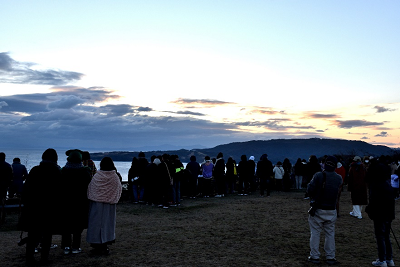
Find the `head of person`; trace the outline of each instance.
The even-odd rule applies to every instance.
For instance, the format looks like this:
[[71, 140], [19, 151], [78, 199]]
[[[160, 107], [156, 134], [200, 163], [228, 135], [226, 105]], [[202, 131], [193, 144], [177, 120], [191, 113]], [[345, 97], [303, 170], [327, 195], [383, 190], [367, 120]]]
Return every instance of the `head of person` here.
[[20, 163], [20, 158], [14, 158], [13, 161], [13, 163]]
[[156, 157], [155, 159], [154, 157], [153, 163], [157, 165], [157, 167], [160, 163], [161, 165], [161, 160], [160, 159]]
[[336, 157], [332, 156], [328, 156], [325, 161], [324, 168], [325, 166], [325, 171], [331, 172], [335, 171], [335, 170], [337, 167], [337, 162], [338, 162]]
[[82, 160], [85, 161], [90, 159], [90, 153], [87, 151], [83, 151], [81, 152], [82, 156]]
[[353, 159], [354, 162], [361, 162], [361, 157], [357, 156], [356, 155]]
[[6, 157], [5, 153], [4, 152], [0, 152], [0, 161], [5, 161]]
[[277, 164], [278, 165], [282, 165], [282, 162], [278, 161]]
[[48, 148], [50, 149], [46, 149], [42, 155], [42, 160], [46, 161], [50, 161], [56, 163], [57, 163], [58, 159], [58, 156], [56, 150], [52, 148]]
[[100, 165], [100, 170], [107, 171], [109, 171], [116, 170], [113, 160], [109, 157], [105, 157], [101, 160]]
[[132, 158], [131, 166], [135, 166], [137, 164], [139, 160], [135, 157]]
[[210, 157], [209, 156], [205, 156], [205, 161], [211, 161]]
[[162, 155], [162, 160], [165, 161], [169, 161], [170, 159], [170, 155], [165, 153], [165, 154]]
[[268, 155], [267, 154], [263, 154], [260, 158], [260, 161], [264, 160], [268, 158]]
[[145, 153], [143, 152], [139, 152], [138, 157], [141, 158], [145, 158]]
[[82, 161], [82, 152], [80, 150], [76, 149], [72, 150], [68, 150], [66, 153], [67, 157], [67, 161], [71, 163], [81, 163]]
[[221, 152], [219, 152], [217, 156], [217, 159], [222, 158], [223, 158], [223, 153]]
[[312, 163], [318, 163], [318, 159], [317, 159], [316, 155], [311, 155], [309, 159], [309, 162]]
[[249, 160], [254, 161], [255, 157], [254, 156], [250, 156], [249, 159]]
[[241, 158], [242, 161], [247, 161], [247, 156], [246, 155], [242, 155]]
[[190, 158], [190, 161], [195, 162], [196, 162], [196, 156], [192, 155]]

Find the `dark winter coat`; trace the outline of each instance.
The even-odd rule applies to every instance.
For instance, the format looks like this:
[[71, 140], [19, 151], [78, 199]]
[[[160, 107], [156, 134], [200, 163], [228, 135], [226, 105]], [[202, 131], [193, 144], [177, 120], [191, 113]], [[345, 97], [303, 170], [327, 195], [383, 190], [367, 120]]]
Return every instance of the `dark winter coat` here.
[[8, 188], [11, 183], [13, 177], [13, 173], [12, 168], [10, 164], [4, 161], [2, 162], [0, 162], [0, 198], [2, 198], [6, 196]]
[[146, 185], [146, 169], [149, 163], [147, 159], [143, 157], [139, 157], [138, 160], [138, 171], [139, 179], [138, 181], [139, 185]]
[[348, 190], [351, 191], [351, 197], [353, 206], [354, 205], [367, 205], [368, 203], [367, 189], [366, 176], [366, 171], [362, 163], [360, 162], [353, 162], [350, 167], [349, 171], [348, 182]]
[[266, 158], [257, 163], [257, 168], [256, 173], [258, 178], [259, 177], [261, 179], [267, 179], [267, 180], [271, 179], [271, 178], [273, 174], [273, 163]]
[[25, 231], [30, 231], [46, 233], [59, 234], [61, 233], [61, 217], [62, 209], [61, 180], [61, 172], [60, 168], [55, 162], [43, 161], [37, 166], [33, 167], [29, 173], [23, 188], [22, 197], [22, 202], [24, 206], [21, 216], [20, 227]]
[[228, 159], [227, 163], [226, 164], [226, 178], [228, 182], [236, 182], [237, 176], [237, 172], [235, 175], [236, 164], [232, 159]]
[[195, 161], [191, 161], [186, 165], [186, 169], [190, 171], [191, 177], [193, 179], [197, 179], [199, 174], [201, 174], [200, 170], [201, 170], [200, 164], [194, 160]]
[[87, 228], [88, 224], [89, 202], [87, 195], [87, 189], [91, 179], [91, 173], [89, 168], [81, 166], [81, 167], [75, 166], [71, 168], [68, 163], [61, 171], [62, 174], [61, 187], [63, 199], [63, 228], [66, 233], [72, 233], [75, 231], [79, 231]]
[[389, 166], [385, 164], [377, 162], [374, 162], [369, 166], [367, 174], [367, 178], [369, 182], [369, 203], [366, 208], [369, 218], [373, 220], [384, 221], [390, 221], [394, 220], [395, 216], [395, 194], [393, 189], [391, 185], [391, 171]]
[[294, 172], [296, 176], [304, 176], [305, 172], [306, 164], [302, 163], [304, 162], [299, 161], [297, 162], [296, 163], [294, 167]]
[[214, 174], [215, 179], [224, 179], [225, 175], [225, 162], [223, 158], [218, 158], [216, 162], [214, 167], [213, 176]]
[[[319, 172], [315, 174], [310, 182], [307, 187], [307, 192], [313, 201], [317, 201], [317, 208], [320, 209], [331, 210], [335, 210], [337, 202], [339, 191], [343, 182], [341, 176], [334, 172], [325, 171], [325, 172]], [[324, 189], [323, 187], [324, 173], [326, 174], [326, 179]]]

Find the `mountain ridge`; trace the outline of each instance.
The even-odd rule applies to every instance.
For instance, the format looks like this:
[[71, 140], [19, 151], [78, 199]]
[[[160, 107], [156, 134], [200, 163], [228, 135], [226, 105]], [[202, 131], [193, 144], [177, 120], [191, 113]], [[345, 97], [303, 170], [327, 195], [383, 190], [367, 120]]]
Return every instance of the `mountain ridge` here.
[[[278, 161], [282, 161], [287, 157], [293, 164], [299, 158], [307, 160], [311, 154], [320, 157], [327, 155], [339, 155], [343, 157], [350, 156], [370, 156], [391, 155], [398, 154], [399, 150], [380, 145], [373, 145], [363, 141], [338, 139], [308, 138], [310, 139], [285, 139], [255, 140], [223, 144], [210, 148], [166, 150], [143, 151], [148, 159], [153, 155], [161, 155], [165, 153], [178, 155], [182, 162], [189, 162], [192, 155], [196, 156], [198, 162], [202, 162], [205, 156], [216, 157], [219, 152], [223, 152], [225, 160], [231, 157], [239, 163], [241, 155], [246, 155], [246, 157], [255, 156], [256, 162], [264, 152], [274, 164]], [[109, 156], [115, 161], [131, 161], [133, 157], [138, 157], [139, 151], [114, 151], [112, 152], [107, 152], [91, 153], [91, 158], [95, 160], [100, 160], [105, 156]]]

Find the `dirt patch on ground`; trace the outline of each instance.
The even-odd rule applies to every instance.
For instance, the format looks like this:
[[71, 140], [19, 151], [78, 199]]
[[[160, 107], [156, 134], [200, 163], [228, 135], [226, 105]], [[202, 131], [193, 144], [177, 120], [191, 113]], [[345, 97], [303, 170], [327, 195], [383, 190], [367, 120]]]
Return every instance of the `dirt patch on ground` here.
[[[61, 248], [51, 250], [50, 257], [53, 262], [51, 266], [183, 266], [209, 267], [216, 266], [315, 266], [307, 261], [309, 251], [308, 200], [304, 200], [304, 191], [295, 191], [291, 192], [273, 192], [270, 198], [262, 198], [255, 194], [247, 196], [229, 195], [222, 198], [200, 198], [183, 200], [181, 206], [164, 209], [140, 204], [120, 203], [117, 208], [117, 242], [110, 247], [110, 256], [91, 256], [91, 249], [85, 240], [86, 230], [83, 235], [82, 242], [83, 253], [74, 255], [63, 255]], [[336, 255], [342, 266], [371, 266], [371, 261], [377, 259], [377, 253], [372, 222], [364, 212], [364, 219], [356, 219], [348, 215], [352, 208], [349, 192], [344, 191], [340, 200], [341, 210], [336, 226]], [[1, 266], [25, 266], [25, 246], [17, 246], [20, 234], [16, 229], [18, 213], [7, 214], [6, 223], [0, 227], [0, 235], [2, 247], [0, 252]], [[400, 222], [396, 219], [391, 227], [400, 238]], [[394, 255], [399, 255], [399, 249], [393, 237], [392, 239]], [[53, 243], [60, 245], [60, 236], [53, 236]], [[324, 258], [322, 237], [320, 248]], [[398, 210], [395, 215], [399, 218]]]

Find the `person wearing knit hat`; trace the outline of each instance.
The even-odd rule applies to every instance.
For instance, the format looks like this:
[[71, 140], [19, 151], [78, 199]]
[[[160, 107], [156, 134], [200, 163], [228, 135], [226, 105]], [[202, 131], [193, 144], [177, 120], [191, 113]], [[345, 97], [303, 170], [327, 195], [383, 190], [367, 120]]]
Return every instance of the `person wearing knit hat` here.
[[87, 196], [87, 189], [91, 179], [91, 174], [89, 168], [83, 166], [82, 161], [82, 151], [77, 149], [75, 149], [66, 151], [67, 159], [67, 164], [62, 168], [61, 193], [64, 201], [63, 206], [63, 227], [61, 245], [64, 250], [64, 254], [75, 254], [83, 252], [80, 247], [81, 243], [81, 237], [83, 230], [87, 228], [88, 221], [89, 203]]
[[361, 157], [355, 156], [350, 166], [348, 174], [348, 189], [351, 193], [351, 197], [353, 208], [349, 214], [355, 218], [362, 219], [362, 210], [363, 206], [368, 204], [368, 198], [367, 191], [368, 189], [366, 179], [366, 170], [364, 165], [361, 160]]
[[338, 262], [335, 257], [335, 225], [337, 218], [336, 204], [339, 190], [342, 184], [342, 177], [335, 172], [337, 164], [337, 159], [333, 156], [327, 156], [325, 163], [325, 167], [324, 171], [315, 173], [307, 188], [307, 192], [311, 199], [313, 214], [311, 211], [308, 219], [311, 233], [310, 242], [310, 256], [308, 257], [308, 261], [314, 263], [320, 263], [320, 255], [319, 248], [321, 231], [324, 231], [325, 237], [324, 247], [326, 258], [326, 262], [330, 265], [339, 263]]

